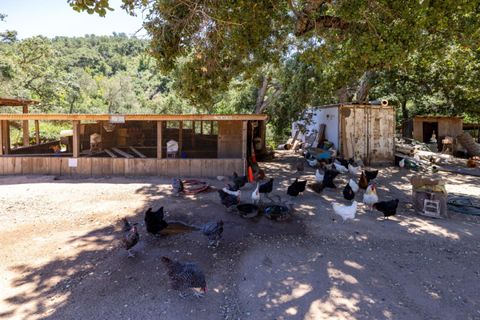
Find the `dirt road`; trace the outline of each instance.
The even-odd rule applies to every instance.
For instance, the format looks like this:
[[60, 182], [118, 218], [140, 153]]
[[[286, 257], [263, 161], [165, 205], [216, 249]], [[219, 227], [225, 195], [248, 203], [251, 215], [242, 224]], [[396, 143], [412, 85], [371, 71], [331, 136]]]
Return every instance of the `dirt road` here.
[[[384, 222], [378, 212], [369, 212], [361, 205], [356, 220], [343, 223], [333, 215], [330, 203], [334, 201], [342, 202], [341, 190], [325, 190], [320, 196], [309, 190], [294, 200], [295, 218], [288, 222], [275, 222], [262, 218], [252, 221], [227, 212], [220, 204], [216, 192], [184, 197], [172, 197], [169, 179], [151, 178], [54, 179], [50, 176], [0, 177], [0, 319], [11, 319], [248, 319], [480, 319], [480, 237], [479, 218], [455, 214], [450, 220], [434, 220], [414, 215], [410, 202], [409, 171], [392, 168], [382, 168], [377, 183], [380, 199], [400, 198], [400, 208], [396, 217]], [[208, 221], [222, 219], [225, 223], [224, 239], [216, 250], [207, 248], [207, 240], [197, 232], [157, 239], [146, 234], [143, 225], [143, 212], [149, 206], [166, 208], [168, 219], [199, 225]], [[208, 290], [205, 298], [180, 298], [175, 291], [170, 290], [164, 268], [159, 261], [161, 256], [200, 263], [206, 274]], [[294, 159], [284, 156], [265, 165], [267, 173], [275, 178], [275, 193], [288, 200], [285, 191], [290, 181], [298, 175], [289, 172], [289, 165]], [[141, 241], [135, 249], [136, 258], [129, 258], [119, 244], [120, 219], [123, 215], [140, 224]], [[472, 177], [448, 174], [448, 192], [480, 196], [480, 183]], [[245, 201], [249, 200], [253, 186], [246, 186], [242, 195]], [[309, 169], [301, 176], [313, 180], [313, 170]], [[222, 187], [222, 182], [211, 180], [212, 185]], [[347, 177], [340, 177], [340, 186]], [[356, 198], [361, 201], [361, 191]]]

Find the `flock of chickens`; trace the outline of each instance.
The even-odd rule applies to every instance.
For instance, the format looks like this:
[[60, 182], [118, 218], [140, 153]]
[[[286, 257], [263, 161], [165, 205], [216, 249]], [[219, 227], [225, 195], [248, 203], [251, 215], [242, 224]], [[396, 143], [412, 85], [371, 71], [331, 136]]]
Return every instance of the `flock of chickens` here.
[[[188, 295], [184, 292], [189, 289], [193, 289], [194, 296], [199, 297], [203, 296], [207, 289], [205, 276], [198, 264], [190, 262], [184, 263], [179, 262], [163, 256], [161, 260], [167, 269], [172, 288], [179, 291], [182, 298]], [[144, 219], [147, 232], [155, 236], [159, 236], [163, 230], [167, 229], [169, 224], [164, 218], [164, 210], [162, 206], [161, 208], [154, 212], [151, 207], [146, 210]], [[135, 257], [131, 249], [139, 242], [140, 237], [136, 223], [132, 224], [125, 218], [123, 218], [123, 244], [128, 253], [128, 257]], [[201, 231], [207, 238], [210, 246], [214, 247], [218, 246], [219, 242], [222, 237], [224, 222], [221, 220], [216, 222], [211, 222], [199, 227], [191, 227], [195, 230]]]
[[[287, 189], [287, 196], [296, 197], [305, 191], [307, 186], [316, 193], [320, 193], [326, 188], [336, 188], [335, 179], [339, 174], [346, 174], [351, 176], [342, 193], [345, 200], [352, 201], [350, 205], [345, 205], [333, 203], [333, 209], [336, 214], [342, 217], [343, 221], [355, 218], [358, 206], [355, 195], [360, 189], [364, 189], [363, 202], [371, 210], [375, 209], [383, 213], [385, 219], [396, 214], [399, 200], [379, 201], [374, 181], [377, 177], [379, 170], [362, 170], [361, 166], [352, 159], [347, 160], [340, 158], [336, 158], [327, 162], [326, 160], [319, 161], [307, 152], [305, 158], [308, 165], [316, 169], [314, 182], [307, 185], [307, 180], [300, 181], [297, 177]], [[185, 297], [185, 290], [193, 288], [195, 296], [200, 297], [206, 292], [206, 282], [204, 274], [199, 266], [195, 263], [182, 263], [163, 256], [162, 261], [167, 268], [172, 288], [180, 291], [180, 296]], [[235, 173], [230, 178], [218, 177], [219, 180], [231, 182], [218, 191], [221, 203], [228, 209], [236, 207], [240, 202], [241, 188], [245, 186], [249, 178]], [[163, 206], [155, 212], [150, 207], [146, 210], [144, 219], [147, 232], [156, 236], [160, 235], [162, 231], [168, 228], [169, 224], [164, 218]], [[201, 231], [207, 238], [209, 247], [217, 247], [222, 237], [224, 223], [221, 221], [211, 222], [199, 227], [191, 227], [195, 230]], [[140, 240], [139, 232], [136, 223], [132, 224], [124, 217], [123, 222], [123, 244], [128, 253], [128, 257], [133, 257], [132, 249]], [[257, 182], [254, 190], [251, 195], [252, 204], [258, 204], [262, 202], [262, 194], [270, 200], [269, 195], [274, 189], [274, 179], [270, 178], [266, 183]], [[305, 159], [300, 159], [296, 165], [297, 172], [304, 171]], [[173, 187], [174, 191], [182, 189], [178, 184], [179, 179], [174, 179]], [[358, 183], [355, 181], [360, 173]]]

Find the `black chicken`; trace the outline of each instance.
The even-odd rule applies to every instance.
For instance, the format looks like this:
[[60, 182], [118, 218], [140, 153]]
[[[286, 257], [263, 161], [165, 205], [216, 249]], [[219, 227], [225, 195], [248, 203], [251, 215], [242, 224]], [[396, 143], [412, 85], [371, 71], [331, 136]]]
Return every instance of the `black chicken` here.
[[268, 198], [268, 194], [272, 192], [273, 188], [273, 183], [274, 179], [272, 178], [270, 178], [268, 182], [265, 183], [260, 185], [259, 188], [259, 193], [263, 194], [262, 193], [267, 195]]
[[199, 288], [201, 292], [194, 291], [194, 295], [201, 298], [207, 289], [205, 277], [203, 272], [200, 268], [196, 263], [181, 263], [177, 261], [174, 261], [167, 257], [162, 257], [161, 260], [165, 265], [168, 271], [168, 275], [170, 279], [172, 289], [180, 291], [180, 295], [183, 299], [186, 295], [182, 291]]
[[134, 255], [131, 251], [131, 250], [139, 241], [140, 237], [137, 229], [136, 224], [130, 224], [128, 220], [125, 218], [122, 219], [123, 223], [123, 236], [122, 241], [125, 248], [128, 252], [128, 257], [134, 257]]
[[343, 195], [346, 200], [353, 200], [355, 198], [355, 194], [352, 189], [349, 183], [348, 182], [343, 191]]
[[384, 215], [384, 219], [388, 219], [388, 217], [396, 215], [396, 211], [398, 207], [399, 202], [399, 198], [394, 200], [377, 202], [378, 203], [373, 204], [373, 208], [383, 213]]
[[316, 182], [314, 183], [308, 184], [308, 187], [312, 190], [317, 193], [321, 193], [325, 187], [326, 186], [322, 183]]
[[333, 182], [333, 181], [335, 178], [339, 173], [339, 172], [335, 170], [327, 169], [325, 172], [324, 176], [323, 181], [324, 186], [330, 188], [336, 188], [336, 186]]
[[238, 190], [243, 187], [244, 187], [247, 182], [248, 182], [248, 178], [245, 174], [245, 176], [240, 176], [235, 172], [233, 172], [233, 175], [232, 180], [234, 184], [234, 188], [235, 186], [236, 190]]
[[370, 183], [370, 181], [374, 180], [377, 176], [379, 171], [377, 170], [370, 171], [366, 170], [363, 172], [365, 172], [365, 176], [367, 180], [368, 183]]
[[340, 164], [346, 168], [348, 168], [349, 161], [344, 159], [345, 158], [336, 158], [336, 159]]
[[221, 220], [217, 222], [210, 222], [206, 224], [202, 227], [202, 233], [208, 238], [209, 242], [209, 247], [214, 247], [218, 246], [219, 242], [222, 237], [223, 232], [223, 228], [224, 222]]
[[164, 229], [168, 226], [168, 224], [164, 219], [164, 210], [162, 206], [161, 208], [156, 211], [152, 211], [152, 208], [148, 208], [146, 212], [145, 213], [145, 217], [144, 219], [147, 231], [148, 232], [154, 235], [158, 235], [160, 231]]
[[294, 182], [288, 187], [287, 192], [288, 195], [295, 197], [299, 195], [299, 193], [304, 192], [307, 182], [306, 180], [302, 181], [298, 181], [298, 178], [296, 178]]
[[239, 203], [239, 199], [237, 196], [231, 195], [220, 189], [218, 191], [221, 201], [221, 202], [226, 208], [230, 208], [230, 207], [238, 204]]

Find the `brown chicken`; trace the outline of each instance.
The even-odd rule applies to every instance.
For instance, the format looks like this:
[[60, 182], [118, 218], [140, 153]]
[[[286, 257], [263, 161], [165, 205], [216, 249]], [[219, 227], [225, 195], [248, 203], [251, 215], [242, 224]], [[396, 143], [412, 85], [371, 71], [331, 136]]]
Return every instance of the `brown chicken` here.
[[136, 224], [130, 224], [128, 220], [125, 218], [122, 219], [123, 225], [123, 236], [122, 241], [124, 246], [128, 253], [128, 257], [134, 257], [134, 255], [131, 251], [131, 250], [139, 241], [140, 237], [137, 229]]
[[363, 171], [362, 171], [359, 181], [358, 186], [359, 184], [359, 187], [363, 189], [367, 189], [368, 185], [368, 181]]
[[200, 292], [196, 291], [195, 290], [193, 294], [197, 297], [202, 297], [207, 289], [205, 277], [203, 272], [200, 268], [196, 263], [181, 263], [177, 261], [174, 261], [167, 257], [162, 257], [161, 260], [166, 267], [168, 271], [168, 275], [170, 279], [172, 289], [180, 291], [180, 295], [183, 299], [186, 295], [183, 291], [191, 289], [200, 289]]

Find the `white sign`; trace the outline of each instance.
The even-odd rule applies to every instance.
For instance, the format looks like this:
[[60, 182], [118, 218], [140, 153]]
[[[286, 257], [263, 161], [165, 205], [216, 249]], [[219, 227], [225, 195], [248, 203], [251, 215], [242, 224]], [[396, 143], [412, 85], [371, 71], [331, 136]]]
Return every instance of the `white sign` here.
[[109, 122], [113, 124], [121, 124], [125, 123], [125, 116], [121, 115], [111, 115], [110, 118]]
[[68, 161], [68, 166], [71, 167], [77, 167], [77, 159], [75, 158], [69, 158]]

